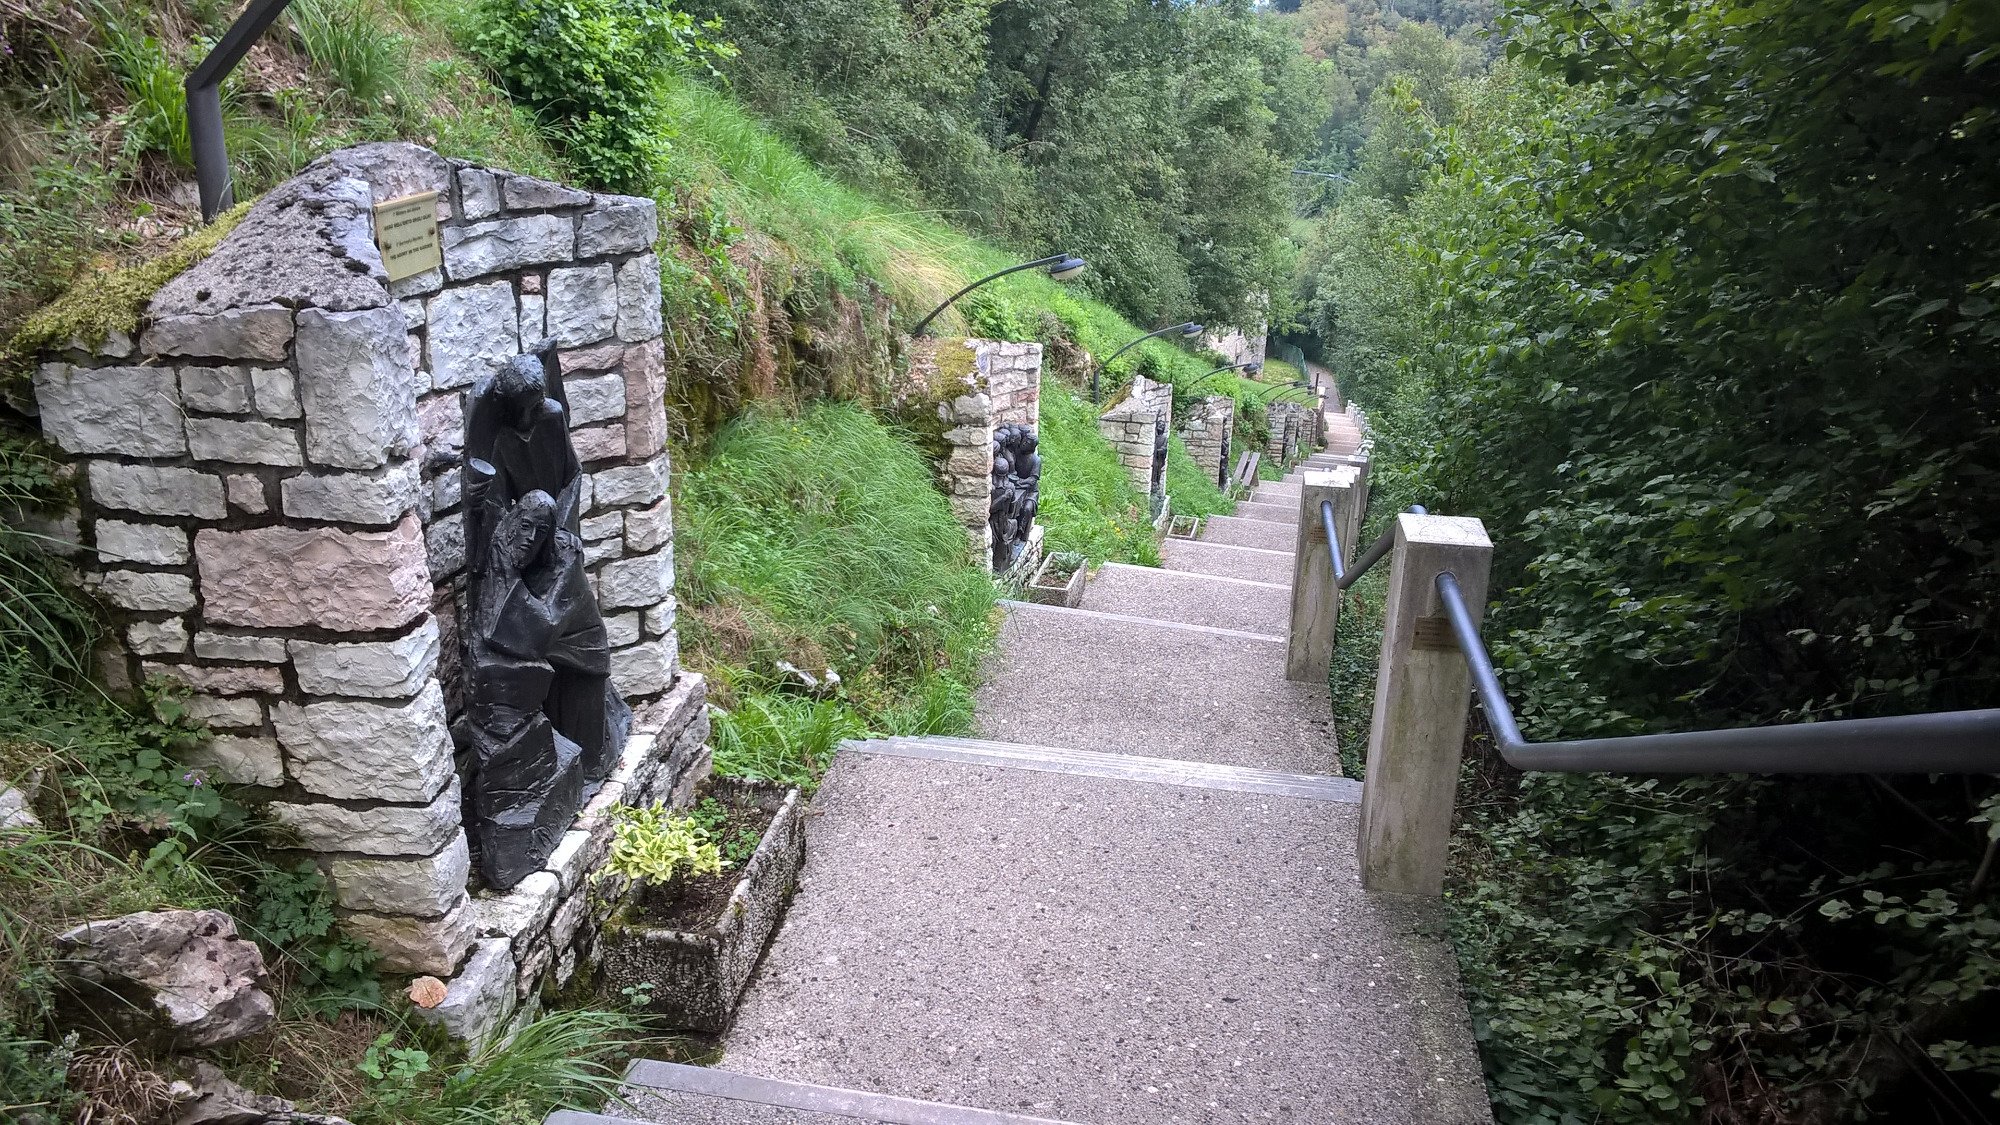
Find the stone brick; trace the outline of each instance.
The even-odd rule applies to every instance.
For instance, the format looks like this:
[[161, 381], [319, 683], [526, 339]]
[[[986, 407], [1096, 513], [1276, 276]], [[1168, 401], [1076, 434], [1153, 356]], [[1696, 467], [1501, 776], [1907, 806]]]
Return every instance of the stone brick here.
[[400, 313], [391, 307], [343, 313], [306, 309], [299, 313], [298, 342], [299, 390], [305, 417], [307, 455], [317, 464], [360, 469], [379, 467], [392, 455], [406, 451], [415, 440], [415, 400]]
[[605, 265], [553, 269], [548, 276], [546, 309], [547, 331], [562, 347], [580, 347], [610, 338], [615, 333], [618, 308], [615, 274], [612, 265]]
[[539, 210], [582, 206], [591, 202], [591, 196], [587, 193], [545, 180], [521, 175], [501, 174], [503, 205], [509, 210]]
[[663, 340], [656, 339], [627, 349], [622, 367], [626, 382], [626, 420], [628, 457], [654, 457], [664, 450], [667, 434], [667, 413], [664, 399], [666, 388]]
[[157, 676], [180, 682], [195, 691], [210, 695], [223, 696], [281, 692], [284, 687], [282, 675], [276, 668], [199, 664], [166, 664], [147, 662], [142, 667], [147, 677]]
[[637, 644], [642, 638], [642, 627], [641, 614], [636, 612], [605, 616], [604, 620], [608, 646], [614, 650]]
[[672, 679], [672, 659], [663, 640], [651, 640], [626, 648], [613, 650], [610, 654], [610, 677], [622, 697], [631, 698], [659, 694], [667, 689]]
[[249, 412], [251, 404], [251, 382], [248, 370], [241, 366], [208, 367], [191, 366], [181, 369], [179, 380], [181, 397], [187, 409], [220, 414], [240, 414]]
[[452, 747], [440, 688], [433, 680], [413, 701], [400, 707], [358, 702], [278, 703], [271, 716], [291, 765], [291, 775], [313, 794], [340, 800], [427, 801], [453, 776]]
[[592, 474], [593, 503], [590, 510], [617, 507], [630, 507], [651, 504], [665, 495], [665, 464], [660, 458], [641, 465], [604, 469]]
[[581, 537], [587, 541], [594, 541], [618, 537], [624, 534], [625, 512], [615, 510], [584, 518], [580, 523]]
[[282, 756], [277, 741], [271, 738], [217, 735], [197, 749], [183, 753], [183, 760], [188, 766], [206, 771], [210, 781], [232, 784], [276, 788], [284, 783]]
[[517, 1001], [516, 968], [509, 941], [503, 937], [476, 941], [458, 976], [450, 982], [444, 1000], [433, 1009], [414, 1009], [415, 1017], [436, 1024], [453, 1037], [468, 1044], [475, 1051], [504, 1036]]
[[531, 215], [446, 227], [442, 230], [445, 270], [455, 282], [499, 272], [566, 261], [573, 256], [575, 241], [573, 221], [563, 215]]
[[250, 373], [257, 412], [267, 418], [283, 420], [303, 418], [303, 409], [297, 394], [296, 379], [291, 371], [281, 368], [258, 368]]
[[460, 794], [455, 778], [436, 799], [425, 805], [388, 805], [356, 810], [333, 804], [274, 802], [267, 807], [270, 817], [296, 834], [305, 848], [315, 851], [387, 856], [431, 856], [447, 845], [460, 830]]
[[435, 520], [425, 531], [426, 557], [431, 577], [435, 581], [442, 581], [463, 569], [466, 563], [465, 522], [462, 512]]
[[432, 454], [456, 452], [462, 449], [465, 429], [464, 405], [465, 395], [458, 393], [432, 394], [420, 402], [418, 410], [420, 439]]
[[619, 339], [633, 343], [642, 342], [662, 334], [662, 289], [657, 256], [649, 253], [625, 262], [617, 271], [617, 334]]
[[186, 716], [193, 721], [214, 728], [240, 728], [261, 727], [264, 720], [264, 705], [253, 697], [224, 698], [197, 694], [185, 698], [182, 703]]
[[583, 562], [586, 567], [593, 567], [602, 562], [623, 558], [625, 553], [621, 539], [612, 539], [585, 544], [583, 551]]
[[497, 176], [493, 172], [481, 169], [464, 168], [457, 171], [461, 216], [468, 220], [486, 219], [498, 214], [501, 209], [501, 198]]
[[674, 633], [677, 604], [675, 598], [670, 597], [648, 608], [644, 611], [644, 623], [646, 635], [650, 637], [668, 636]]
[[162, 316], [154, 320], [144, 333], [144, 350], [151, 355], [275, 361], [284, 360], [294, 335], [293, 313], [281, 305], [261, 305], [227, 310], [214, 315], [194, 314]]
[[391, 297], [400, 300], [424, 297], [437, 292], [442, 288], [444, 279], [442, 270], [434, 268], [425, 272], [390, 283], [387, 290]]
[[180, 402], [173, 371], [165, 368], [134, 367], [79, 368], [53, 362], [38, 367], [34, 382], [42, 429], [53, 442], [69, 453], [110, 453], [138, 457], [178, 456], [187, 448], [179, 426]]
[[286, 642], [283, 638], [228, 634], [204, 631], [194, 637], [194, 649], [197, 657], [206, 660], [218, 660], [248, 663], [283, 664], [288, 658]]
[[639, 252], [651, 249], [659, 238], [657, 207], [652, 200], [633, 197], [600, 195], [595, 201], [597, 205], [579, 218], [577, 254], [582, 258]]
[[615, 341], [588, 347], [559, 351], [557, 358], [565, 379], [574, 374], [597, 372], [618, 371], [626, 359], [630, 349], [625, 345]]
[[431, 856], [411, 859], [374, 859], [340, 858], [332, 862], [330, 871], [339, 907], [351, 910], [433, 917], [449, 912], [464, 892], [471, 868], [466, 836], [461, 830], [444, 849]]
[[306, 474], [287, 478], [279, 483], [284, 514], [297, 519], [318, 520], [383, 527], [396, 525], [416, 504], [420, 487], [417, 465], [406, 460], [371, 473]]
[[529, 341], [541, 340], [546, 334], [546, 301], [543, 295], [524, 293], [519, 297], [520, 321], [520, 329], [523, 339]]
[[92, 577], [86, 582], [101, 599], [118, 608], [138, 612], [182, 613], [194, 608], [195, 599], [191, 580], [185, 575], [166, 573], [123, 571], [107, 571]]
[[672, 592], [673, 584], [673, 551], [669, 547], [653, 554], [606, 563], [599, 577], [597, 587], [600, 604], [607, 609], [650, 606]]
[[456, 507], [462, 502], [462, 479], [457, 469], [452, 469], [441, 474], [432, 482], [431, 489], [432, 502], [434, 510], [442, 511]]
[[495, 936], [526, 940], [540, 933], [553, 915], [562, 892], [562, 882], [554, 872], [544, 870], [529, 874], [505, 893], [485, 892], [473, 898], [477, 932], [484, 936]]
[[384, 532], [350, 532], [329, 528], [305, 529], [275, 527], [233, 532], [203, 530], [197, 533], [195, 547], [207, 620], [214, 623], [260, 628], [311, 626], [343, 632], [401, 628], [426, 610], [432, 589], [416, 518], [408, 516], [395, 530]]
[[145, 621], [132, 623], [126, 630], [127, 647], [134, 654], [145, 656], [178, 655], [186, 652], [189, 636], [184, 620], [176, 617], [161, 621]]
[[417, 694], [431, 678], [438, 659], [439, 631], [436, 618], [426, 618], [422, 624], [404, 637], [390, 641], [331, 644], [300, 640], [290, 641], [290, 654], [301, 691], [313, 695], [403, 699]]
[[406, 327], [413, 332], [427, 324], [428, 315], [425, 302], [417, 297], [398, 300], [398, 306], [403, 315]]
[[592, 845], [589, 833], [581, 830], [570, 830], [560, 839], [545, 864], [545, 870], [552, 872], [559, 878], [563, 896], [573, 895], [581, 886], [592, 866], [589, 855]]
[[570, 409], [570, 426], [575, 427], [622, 417], [626, 409], [624, 377], [617, 372], [565, 380], [564, 386]]
[[670, 543], [673, 536], [672, 502], [670, 498], [663, 498], [649, 508], [626, 512], [624, 524], [627, 546], [636, 552], [648, 552]]
[[429, 302], [428, 346], [433, 385], [439, 389], [471, 386], [480, 375], [496, 371], [521, 350], [520, 326], [512, 286], [503, 280], [492, 283], [457, 287], [439, 294]]
[[581, 462], [588, 463], [611, 460], [623, 460], [626, 455], [626, 430], [622, 424], [577, 429], [570, 434], [571, 442]]
[[228, 475], [225, 480], [228, 503], [249, 514], [264, 514], [270, 509], [263, 481], [255, 475]]
[[341, 917], [342, 928], [349, 934], [381, 954], [376, 967], [387, 972], [452, 976], [472, 943], [471, 915], [468, 902], [462, 897], [450, 912], [437, 919], [418, 919], [403, 915], [382, 915], [358, 912]]
[[189, 533], [180, 527], [133, 523], [101, 518], [94, 525], [96, 552], [104, 562], [168, 566], [184, 565], [190, 560]]
[[186, 421], [188, 449], [193, 459], [281, 467], [301, 467], [304, 463], [296, 430], [259, 421], [238, 421], [215, 418], [189, 417]]

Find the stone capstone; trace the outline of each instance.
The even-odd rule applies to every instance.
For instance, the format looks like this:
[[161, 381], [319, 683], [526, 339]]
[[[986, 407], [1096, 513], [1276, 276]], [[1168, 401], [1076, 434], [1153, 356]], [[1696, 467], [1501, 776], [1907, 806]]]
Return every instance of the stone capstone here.
[[361, 810], [349, 809], [339, 805], [274, 802], [266, 807], [272, 818], [295, 833], [307, 849], [324, 852], [345, 852], [382, 856], [417, 856], [434, 854], [446, 846], [459, 830], [460, 804], [459, 790], [455, 778], [435, 800], [424, 806], [387, 805]]
[[452, 746], [440, 686], [432, 680], [414, 700], [402, 706], [340, 701], [305, 704], [279, 702], [272, 710], [273, 723], [290, 762], [292, 776], [310, 792], [338, 800], [429, 801], [453, 776]]
[[432, 592], [418, 523], [412, 515], [388, 532], [351, 532], [330, 528], [309, 529], [274, 527], [228, 532], [204, 529], [197, 533], [195, 546], [205, 613], [209, 622], [257, 628], [317, 627], [346, 632], [401, 628], [426, 610]]
[[438, 659], [439, 629], [435, 617], [427, 617], [417, 630], [393, 641], [345, 643], [326, 643], [292, 640], [289, 649], [301, 691], [311, 695], [344, 696], [402, 699], [415, 695], [431, 678]]
[[415, 440], [415, 392], [407, 373], [411, 370], [402, 317], [393, 306], [333, 314], [310, 308], [299, 312], [298, 339], [299, 392], [305, 417], [307, 456], [316, 464], [367, 470], [384, 464], [391, 455], [407, 451]]
[[452, 976], [473, 940], [469, 902], [461, 892], [456, 904], [443, 916], [429, 919], [358, 912], [344, 915], [340, 921], [344, 930], [377, 951], [380, 956], [378, 966], [385, 971], [400, 973], [423, 973], [444, 977]]
[[470, 856], [465, 834], [461, 831], [436, 855], [412, 859], [378, 859], [336, 858], [330, 866], [338, 903], [342, 908], [377, 913], [435, 917], [447, 913], [463, 894], [470, 871]]
[[516, 1003], [515, 964], [509, 940], [502, 936], [477, 941], [457, 977], [450, 982], [444, 1000], [431, 1009], [417, 1009], [418, 1017], [442, 1027], [455, 1038], [467, 1042], [475, 1050], [489, 1042], [504, 1029]]
[[255, 942], [238, 936], [233, 918], [217, 910], [169, 910], [137, 913], [78, 926], [57, 936], [58, 965], [73, 993], [110, 1020], [163, 1034], [171, 1043], [198, 1048], [215, 1047], [247, 1038], [267, 1028], [277, 1018], [272, 998], [259, 988], [268, 973]]
[[[249, 360], [280, 361], [285, 359], [294, 335], [293, 312], [279, 304], [254, 307], [234, 308], [212, 315], [156, 315], [143, 336], [146, 352], [154, 355]], [[156, 296], [153, 307], [158, 308], [161, 300]], [[191, 270], [175, 280], [186, 279]], [[231, 237], [242, 234], [240, 227]]]
[[615, 273], [611, 264], [551, 270], [548, 278], [546, 307], [547, 331], [562, 347], [577, 347], [602, 341], [612, 336], [617, 328], [618, 304]]
[[455, 287], [439, 294], [429, 301], [427, 347], [434, 388], [470, 387], [480, 375], [495, 372], [522, 348], [514, 294], [510, 284], [502, 281], [488, 284]]
[[185, 438], [180, 432], [180, 398], [173, 370], [166, 368], [140, 367], [81, 368], [51, 362], [38, 367], [34, 385], [43, 431], [59, 446], [69, 453], [111, 453], [136, 457], [178, 456], [186, 450]]
[[405, 461], [368, 473], [341, 472], [322, 474], [304, 474], [286, 478], [280, 483], [281, 503], [287, 517], [383, 527], [396, 525], [416, 504], [420, 487], [418, 468], [413, 462]]
[[481, 169], [463, 168], [457, 172], [462, 217], [469, 220], [483, 219], [498, 214], [501, 209], [501, 200], [498, 178], [493, 172]]

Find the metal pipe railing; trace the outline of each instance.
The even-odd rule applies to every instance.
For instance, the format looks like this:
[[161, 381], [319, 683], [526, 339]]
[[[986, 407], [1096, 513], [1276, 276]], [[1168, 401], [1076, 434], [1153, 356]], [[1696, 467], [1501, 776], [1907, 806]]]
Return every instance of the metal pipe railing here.
[[235, 202], [225, 137], [221, 98], [221, 83], [289, 4], [291, 0], [251, 0], [242, 15], [231, 25], [207, 56], [190, 72], [185, 81], [185, 105], [191, 152], [195, 166], [202, 221], [209, 222]]
[[1337, 589], [1345, 588], [1345, 570], [1342, 552], [1335, 523], [1334, 508], [1331, 500], [1322, 500], [1320, 504], [1320, 514], [1326, 541], [1330, 552], [1333, 573]]
[[[1352, 570], [1336, 576], [1336, 588], [1342, 590], [1347, 589], [1393, 549], [1396, 529], [1393, 521], [1356, 562]], [[1425, 505], [1414, 504], [1405, 510], [1411, 514], [1428, 515]]]
[[1826, 774], [1849, 773], [2000, 773], [2000, 709], [1819, 722], [1780, 726], [1667, 733], [1535, 743], [1524, 740], [1456, 576], [1447, 571], [1436, 575], [1436, 589], [1500, 753], [1510, 765], [1525, 770], [1549, 772]]

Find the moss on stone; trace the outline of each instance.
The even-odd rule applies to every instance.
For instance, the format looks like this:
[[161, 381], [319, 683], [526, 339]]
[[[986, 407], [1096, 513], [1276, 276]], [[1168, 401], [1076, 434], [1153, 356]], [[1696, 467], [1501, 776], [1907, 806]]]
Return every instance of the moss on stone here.
[[169, 281], [209, 256], [249, 211], [252, 203], [244, 202], [217, 217], [214, 223], [188, 236], [157, 257], [133, 265], [89, 275], [75, 283], [69, 290], [28, 317], [0, 354], [0, 378], [20, 379], [37, 354], [65, 346], [74, 338], [92, 348], [100, 344], [113, 332], [135, 333], [147, 303]]

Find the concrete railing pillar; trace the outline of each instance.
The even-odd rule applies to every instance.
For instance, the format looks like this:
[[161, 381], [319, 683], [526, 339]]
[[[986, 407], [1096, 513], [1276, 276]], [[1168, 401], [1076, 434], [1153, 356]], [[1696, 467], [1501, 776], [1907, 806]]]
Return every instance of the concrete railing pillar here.
[[1447, 570], [1456, 576], [1476, 621], [1485, 606], [1492, 547], [1479, 519], [1401, 514], [1397, 520], [1376, 693], [1367, 756], [1360, 829], [1359, 857], [1363, 884], [1368, 889], [1434, 897], [1441, 893], [1461, 754], [1470, 702], [1470, 678], [1464, 659], [1455, 645], [1435, 587], [1436, 575]]
[[1353, 529], [1358, 522], [1360, 472], [1354, 467], [1344, 466], [1325, 471], [1309, 470], [1303, 474], [1297, 531], [1286, 673], [1288, 681], [1323, 682], [1328, 675], [1339, 603], [1332, 560], [1325, 538], [1320, 508], [1322, 501], [1331, 501], [1344, 555], [1343, 564], [1353, 557]]

